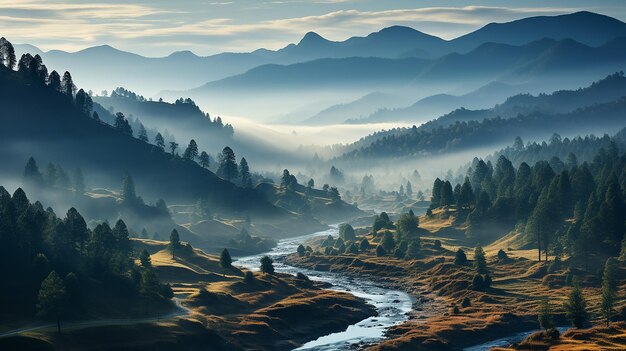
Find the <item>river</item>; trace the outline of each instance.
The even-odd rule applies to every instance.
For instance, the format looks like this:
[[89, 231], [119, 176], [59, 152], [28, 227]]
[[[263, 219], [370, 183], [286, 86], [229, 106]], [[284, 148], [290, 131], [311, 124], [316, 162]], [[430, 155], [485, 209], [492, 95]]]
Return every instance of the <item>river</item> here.
[[284, 258], [288, 255], [296, 252], [297, 246], [317, 236], [338, 235], [338, 226], [333, 226], [329, 229], [324, 231], [302, 236], [280, 240], [275, 248], [266, 253], [238, 258], [233, 264], [253, 270], [259, 270], [260, 258], [267, 255], [273, 259], [275, 270], [281, 273], [295, 274], [300, 271], [305, 274], [312, 280], [326, 282], [332, 284], [331, 290], [346, 292], [350, 293], [365, 300], [376, 308], [378, 315], [371, 317], [349, 326], [346, 330], [317, 338], [306, 343], [296, 350], [342, 350], [353, 349], [356, 344], [370, 344], [382, 340], [385, 332], [389, 327], [400, 324], [408, 319], [408, 314], [412, 309], [414, 301], [410, 295], [401, 291], [388, 289], [368, 280], [356, 279], [337, 273], [317, 271], [293, 267], [284, 263]]

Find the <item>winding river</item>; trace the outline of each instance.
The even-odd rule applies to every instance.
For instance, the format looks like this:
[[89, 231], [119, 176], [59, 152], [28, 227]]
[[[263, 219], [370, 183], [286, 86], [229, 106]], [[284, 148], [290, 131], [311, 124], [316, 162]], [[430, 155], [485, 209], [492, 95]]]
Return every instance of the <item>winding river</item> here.
[[362, 298], [377, 309], [378, 315], [363, 320], [350, 326], [344, 331], [326, 335], [309, 341], [296, 350], [344, 350], [351, 349], [358, 344], [369, 344], [377, 342], [384, 338], [384, 333], [389, 327], [400, 324], [408, 319], [408, 314], [412, 309], [414, 301], [411, 296], [401, 291], [387, 289], [373, 282], [361, 279], [355, 279], [336, 273], [297, 268], [284, 263], [284, 258], [288, 255], [296, 252], [297, 246], [314, 237], [331, 235], [338, 236], [338, 227], [333, 225], [330, 229], [312, 234], [280, 240], [275, 248], [266, 253], [238, 258], [233, 264], [253, 270], [258, 270], [260, 258], [267, 255], [274, 260], [274, 267], [277, 272], [293, 274], [300, 272], [304, 273], [312, 280], [327, 282], [332, 284], [331, 290], [346, 292]]
[[[406, 321], [415, 301], [411, 296], [404, 292], [383, 287], [374, 282], [363, 279], [357, 279], [337, 273], [316, 271], [308, 269], [294, 267], [286, 264], [284, 259], [288, 255], [296, 252], [297, 246], [315, 237], [338, 236], [338, 227], [333, 225], [330, 229], [312, 234], [280, 240], [275, 248], [265, 253], [238, 258], [233, 264], [252, 270], [258, 270], [261, 256], [270, 256], [274, 261], [275, 271], [282, 273], [294, 274], [301, 272], [307, 275], [310, 279], [332, 284], [331, 290], [346, 292], [362, 298], [375, 307], [378, 312], [378, 316], [370, 317], [350, 326], [343, 331], [326, 335], [310, 341], [301, 346], [297, 350], [323, 351], [328, 350], [352, 350], [358, 345], [371, 344], [381, 341], [384, 337], [385, 331], [392, 326], [400, 324]], [[537, 330], [518, 333], [463, 349], [466, 351], [485, 351], [495, 347], [504, 346], [521, 341]], [[558, 328], [563, 333], [568, 328]]]

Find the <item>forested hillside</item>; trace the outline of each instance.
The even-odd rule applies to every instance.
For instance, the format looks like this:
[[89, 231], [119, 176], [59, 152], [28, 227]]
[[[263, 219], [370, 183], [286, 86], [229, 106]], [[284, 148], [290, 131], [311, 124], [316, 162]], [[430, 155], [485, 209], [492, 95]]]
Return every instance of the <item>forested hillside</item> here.
[[[516, 109], [520, 111], [515, 117], [506, 118], [501, 116], [486, 118], [492, 116], [492, 111], [477, 111], [459, 110], [419, 127], [395, 129], [374, 134], [362, 139], [347, 148], [355, 148], [338, 158], [346, 161], [373, 158], [398, 157], [413, 155], [439, 154], [464, 149], [491, 146], [497, 146], [518, 136], [527, 139], [540, 139], [549, 137], [548, 130], [565, 135], [575, 135], [581, 133], [593, 133], [602, 134], [622, 128], [625, 124], [626, 101], [623, 97], [610, 102], [594, 104], [567, 112], [553, 111], [543, 112], [536, 100], [549, 100], [549, 104], [566, 106], [563, 100], [575, 99], [574, 97], [561, 99], [558, 96], [571, 94], [563, 93], [555, 93], [551, 99], [540, 96], [534, 99], [530, 98], [532, 102], [507, 105], [509, 109]], [[619, 74], [607, 78], [622, 81], [624, 76]], [[527, 114], [522, 114], [522, 109]]]
[[18, 189], [11, 195], [0, 185], [0, 272], [4, 280], [0, 287], [0, 298], [7, 302], [0, 312], [3, 320], [32, 319], [36, 314], [59, 322], [65, 319], [79, 319], [89, 317], [114, 317], [153, 314], [171, 306], [167, 301], [173, 297], [172, 289], [167, 285], [162, 285], [148, 261], [138, 265], [133, 261], [139, 253], [133, 253], [127, 227], [121, 219], [112, 227], [104, 221], [90, 230], [80, 213], [72, 208], [62, 217], [58, 217], [52, 208], [45, 209], [41, 202], [31, 203], [22, 189]]
[[[572, 141], [556, 138], [550, 143], [506, 150], [500, 153], [495, 164], [475, 158], [463, 183], [454, 185], [436, 178], [432, 189], [431, 209], [443, 208], [445, 212], [454, 212], [460, 221], [466, 221], [468, 237], [487, 244], [500, 238], [502, 234], [511, 231], [519, 233], [518, 243], [537, 249], [538, 258], [547, 260], [549, 256], [569, 255], [581, 265], [600, 264], [609, 256], [617, 256], [623, 253], [626, 218], [626, 157], [624, 153], [625, 141], [619, 136], [612, 138], [577, 138]], [[547, 155], [557, 151], [549, 160], [530, 161], [540, 155]], [[588, 151], [597, 150], [589, 162], [578, 162], [589, 158]], [[510, 155], [520, 164], [516, 167], [505, 155]], [[562, 161], [557, 155], [569, 155]]]
[[117, 115], [113, 127], [92, 117], [93, 101], [82, 89], [77, 92], [69, 73], [65, 73], [62, 80], [54, 70], [48, 75], [47, 70], [40, 58], [25, 55], [19, 62], [17, 71], [0, 66], [0, 84], [6, 88], [0, 96], [0, 107], [3, 112], [1, 116], [3, 127], [0, 131], [2, 148], [1, 155], [7, 161], [2, 170], [5, 176], [16, 178], [20, 173], [25, 161], [32, 156], [36, 159], [63, 165], [68, 169], [81, 168], [86, 175], [97, 180], [101, 186], [115, 188], [119, 187], [119, 179], [126, 174], [132, 175], [139, 189], [149, 199], [165, 198], [169, 201], [183, 200], [195, 202], [199, 198], [206, 198], [214, 208], [237, 212], [249, 211], [264, 215], [276, 216], [285, 213], [268, 203], [252, 189], [244, 189], [222, 179], [192, 160], [199, 155], [182, 157], [165, 152], [165, 145], [153, 145], [146, 141], [134, 138], [129, 124], [123, 115]]

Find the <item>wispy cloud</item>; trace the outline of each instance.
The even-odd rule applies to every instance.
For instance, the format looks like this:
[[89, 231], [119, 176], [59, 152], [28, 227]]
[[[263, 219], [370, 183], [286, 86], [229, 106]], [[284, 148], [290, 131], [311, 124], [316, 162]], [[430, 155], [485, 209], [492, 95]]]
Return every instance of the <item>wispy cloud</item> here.
[[[183, 1], [187, 5], [178, 7], [169, 3], [167, 7], [151, 2], [140, 3], [136, 0], [123, 3], [103, 3], [31, 0], [21, 1], [0, 0], [0, 25], [3, 30], [3, 35], [14, 41], [27, 42], [49, 49], [56, 48], [72, 50], [105, 43], [142, 53], [165, 53], [172, 50], [190, 49], [204, 54], [225, 51], [247, 51], [262, 47], [274, 49], [299, 40], [306, 31], [315, 31], [332, 40], [342, 40], [355, 35], [364, 35], [390, 25], [407, 25], [427, 33], [449, 38], [460, 35], [492, 21], [507, 21], [527, 16], [560, 14], [577, 10], [573, 8], [522, 7], [518, 8], [477, 6], [409, 8], [368, 11], [352, 9], [342, 9], [314, 15], [284, 16], [261, 20], [243, 20], [233, 14], [216, 13], [214, 9], [237, 7], [235, 1], [204, 1], [201, 7], [194, 8], [190, 1]], [[351, 6], [355, 0], [312, 0], [317, 3], [330, 3], [334, 6]], [[264, 1], [264, 6], [287, 6]], [[287, 0], [290, 6], [296, 6], [297, 0]]]

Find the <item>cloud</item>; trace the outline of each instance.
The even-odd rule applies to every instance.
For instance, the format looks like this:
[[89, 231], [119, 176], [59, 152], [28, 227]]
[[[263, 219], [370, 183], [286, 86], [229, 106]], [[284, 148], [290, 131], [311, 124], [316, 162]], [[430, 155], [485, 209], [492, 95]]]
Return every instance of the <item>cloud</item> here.
[[[245, 20], [235, 12], [222, 12], [234, 6], [240, 15], [244, 8], [231, 1], [207, 1], [195, 8], [189, 3], [185, 6], [168, 3], [168, 7], [127, 2], [118, 4], [52, 2], [40, 0], [14, 1], [0, 0], [0, 22], [5, 36], [11, 40], [31, 43], [45, 48], [78, 49], [93, 45], [108, 44], [141, 53], [153, 53], [166, 54], [173, 50], [188, 49], [204, 54], [226, 51], [249, 51], [261, 47], [276, 49], [297, 41], [308, 31], [314, 31], [331, 40], [342, 40], [355, 35], [364, 35], [390, 25], [406, 25], [428, 33], [446, 38], [451, 38], [464, 34], [489, 22], [498, 21], [508, 21], [528, 16], [561, 14], [578, 10], [571, 8], [515, 8], [479, 6], [414, 8], [371, 11], [349, 9], [337, 10], [315, 15], [259, 20]], [[312, 0], [332, 6], [350, 6], [350, 0]], [[288, 1], [289, 5], [272, 4], [271, 2], [257, 3], [266, 6], [297, 6], [298, 1]]]

